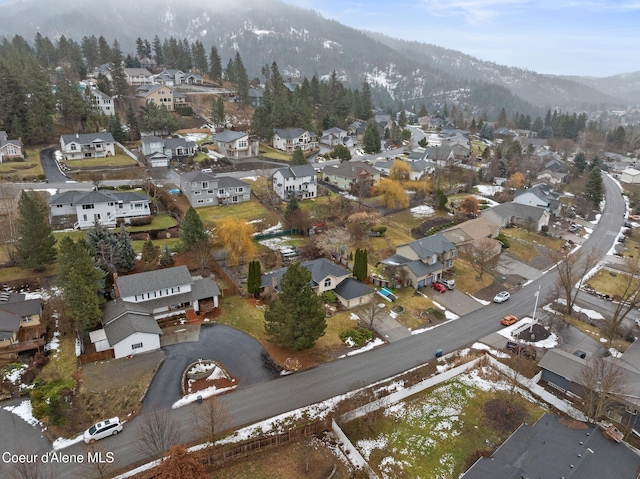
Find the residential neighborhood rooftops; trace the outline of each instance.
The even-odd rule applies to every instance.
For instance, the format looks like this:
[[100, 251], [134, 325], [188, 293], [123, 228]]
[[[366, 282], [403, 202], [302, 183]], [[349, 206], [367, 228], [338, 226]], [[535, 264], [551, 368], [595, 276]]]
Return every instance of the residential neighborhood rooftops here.
[[303, 135], [307, 130], [300, 128], [290, 128], [288, 129], [275, 129], [275, 133], [281, 138], [286, 139], [296, 139]]
[[215, 134], [215, 141], [225, 143], [234, 141], [243, 137], [248, 136], [248, 132], [228, 130], [224, 130]]
[[312, 166], [308, 164], [304, 165], [299, 165], [286, 167], [278, 169], [277, 172], [281, 174], [285, 178], [298, 178], [308, 176], [316, 176], [316, 172]]
[[434, 254], [438, 254], [442, 252], [454, 250], [456, 245], [450, 241], [442, 234], [436, 234], [431, 236], [425, 237], [406, 244], [408, 246], [417, 254], [419, 258], [428, 258]]
[[179, 285], [191, 284], [193, 282], [187, 266], [184, 265], [175, 267], [117, 277], [116, 282], [120, 296], [125, 297], [132, 296], [150, 291], [154, 291]]
[[338, 284], [334, 290], [335, 294], [347, 300], [356, 298], [361, 297], [374, 292], [375, 290], [368, 286], [353, 278], [347, 278]]
[[104, 325], [105, 334], [111, 344], [116, 344], [134, 333], [148, 333], [162, 335], [162, 331], [157, 322], [152, 315], [133, 312], [127, 312], [117, 319], [119, 321], [113, 321]]

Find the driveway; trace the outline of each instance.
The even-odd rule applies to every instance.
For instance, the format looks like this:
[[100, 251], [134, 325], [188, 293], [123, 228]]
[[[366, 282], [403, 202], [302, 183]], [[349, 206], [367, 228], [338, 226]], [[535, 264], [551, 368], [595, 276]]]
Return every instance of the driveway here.
[[46, 176], [49, 183], [52, 183], [65, 182], [71, 179], [65, 175], [61, 172], [55, 159], [54, 153], [57, 148], [47, 148], [40, 151], [40, 158], [44, 173]]
[[447, 310], [452, 312], [459, 316], [463, 316], [481, 308], [483, 305], [468, 295], [456, 289], [452, 290], [448, 290], [444, 293], [440, 293], [430, 288], [424, 288], [422, 292], [434, 301], [443, 306]]
[[539, 270], [504, 254], [501, 254], [496, 269], [497, 273], [501, 275], [517, 275], [525, 278], [528, 280], [532, 281], [541, 277], [543, 273]]
[[222, 364], [228, 372], [238, 380], [239, 389], [269, 381], [279, 376], [279, 374], [267, 368], [262, 361], [262, 354], [265, 350], [260, 343], [245, 333], [230, 327], [215, 324], [201, 326], [199, 340], [195, 342], [182, 342], [162, 347], [162, 351], [166, 354], [165, 360], [153, 380], [143, 402], [143, 410], [155, 407], [162, 408], [168, 408], [181, 397], [180, 380], [183, 371], [190, 363], [200, 359], [213, 359]]

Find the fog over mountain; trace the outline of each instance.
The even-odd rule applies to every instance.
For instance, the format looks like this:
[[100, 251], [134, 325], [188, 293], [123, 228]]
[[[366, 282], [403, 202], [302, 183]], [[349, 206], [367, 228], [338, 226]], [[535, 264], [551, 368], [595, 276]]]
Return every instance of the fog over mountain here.
[[261, 78], [262, 67], [275, 61], [284, 76], [328, 76], [335, 70], [341, 80], [350, 86], [359, 87], [365, 78], [373, 85], [377, 102], [436, 105], [455, 103], [470, 110], [483, 109], [493, 113], [503, 107], [509, 112], [537, 114], [551, 108], [580, 111], [622, 107], [640, 102], [640, 72], [605, 78], [557, 77], [483, 61], [460, 52], [422, 43], [399, 40], [376, 33], [359, 31], [324, 18], [315, 12], [288, 5], [277, 0], [246, 0], [232, 3], [227, 0], [161, 1], [144, 0], [135, 2], [116, 0], [88, 5], [85, 0], [67, 0], [53, 4], [46, 0], [12, 0], [0, 4], [0, 18], [17, 20], [0, 22], [0, 36], [10, 38], [17, 34], [32, 42], [37, 33], [54, 40], [64, 36], [80, 42], [83, 36], [104, 36], [110, 44], [116, 38], [125, 53], [135, 53], [135, 39], [139, 37], [151, 41], [156, 34], [162, 39], [172, 36], [178, 39], [200, 40], [207, 51], [215, 44], [225, 65], [239, 51], [249, 76]]

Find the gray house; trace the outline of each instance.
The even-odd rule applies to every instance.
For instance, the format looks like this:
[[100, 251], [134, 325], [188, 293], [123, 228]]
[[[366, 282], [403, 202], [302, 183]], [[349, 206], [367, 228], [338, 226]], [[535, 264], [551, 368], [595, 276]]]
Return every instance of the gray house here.
[[500, 228], [516, 225], [528, 228], [532, 228], [538, 231], [544, 226], [548, 226], [550, 214], [546, 209], [531, 205], [512, 202], [507, 202], [481, 211], [480, 216], [485, 218]]
[[162, 138], [155, 136], [147, 136], [142, 138], [142, 152], [146, 157], [155, 153], [161, 153], [173, 159], [178, 159], [178, 160], [195, 155], [197, 151], [197, 146], [195, 142], [187, 140], [183, 138]]
[[233, 177], [227, 176], [220, 176], [199, 171], [191, 171], [180, 176], [180, 186], [182, 191], [187, 197], [194, 208], [207, 206], [233, 204], [245, 202], [250, 200], [251, 186], [250, 184]]

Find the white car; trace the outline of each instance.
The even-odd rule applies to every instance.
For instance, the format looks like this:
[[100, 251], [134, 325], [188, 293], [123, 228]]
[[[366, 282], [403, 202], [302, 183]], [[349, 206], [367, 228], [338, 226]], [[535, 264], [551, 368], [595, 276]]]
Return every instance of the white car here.
[[84, 432], [83, 437], [84, 442], [88, 444], [92, 443], [96, 440], [102, 439], [108, 436], [115, 435], [123, 430], [123, 426], [118, 417], [114, 417], [97, 423], [92, 426]]
[[510, 297], [510, 293], [506, 291], [501, 291], [503, 292], [499, 292], [494, 298], [493, 301], [496, 303], [501, 303], [507, 301]]

